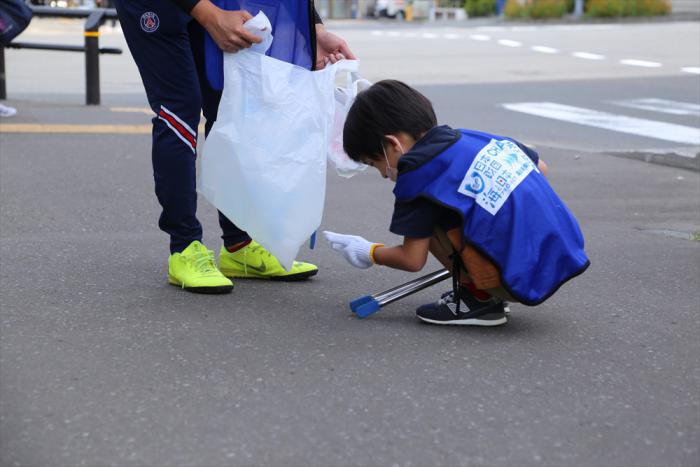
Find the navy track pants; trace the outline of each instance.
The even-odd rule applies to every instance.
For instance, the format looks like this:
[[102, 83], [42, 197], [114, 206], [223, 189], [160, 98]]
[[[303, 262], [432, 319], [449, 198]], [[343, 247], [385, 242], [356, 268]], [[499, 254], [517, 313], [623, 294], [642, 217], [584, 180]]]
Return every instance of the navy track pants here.
[[[150, 106], [154, 112], [152, 140], [152, 160], [156, 194], [162, 209], [158, 226], [170, 236], [170, 253], [183, 251], [191, 242], [202, 238], [202, 227], [196, 216], [197, 199], [196, 186], [196, 143], [201, 110], [206, 118], [205, 134], [209, 132], [215, 120], [221, 93], [210, 88], [204, 73], [204, 29], [170, 0], [116, 0], [115, 4], [125, 38], [139, 70]], [[222, 238], [226, 246], [249, 240], [249, 236], [219, 212], [219, 222], [223, 232]]]

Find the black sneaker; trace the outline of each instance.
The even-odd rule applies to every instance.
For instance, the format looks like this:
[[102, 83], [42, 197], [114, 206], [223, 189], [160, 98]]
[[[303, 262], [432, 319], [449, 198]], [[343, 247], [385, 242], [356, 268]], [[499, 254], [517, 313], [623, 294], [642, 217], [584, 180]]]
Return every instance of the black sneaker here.
[[453, 291], [445, 292], [437, 302], [421, 306], [416, 311], [417, 317], [422, 321], [433, 324], [450, 325], [495, 326], [505, 324], [507, 320], [504, 303], [496, 299], [492, 299], [486, 302], [482, 302], [473, 297], [469, 292], [460, 287], [459, 293], [463, 302], [458, 313], [457, 304]]

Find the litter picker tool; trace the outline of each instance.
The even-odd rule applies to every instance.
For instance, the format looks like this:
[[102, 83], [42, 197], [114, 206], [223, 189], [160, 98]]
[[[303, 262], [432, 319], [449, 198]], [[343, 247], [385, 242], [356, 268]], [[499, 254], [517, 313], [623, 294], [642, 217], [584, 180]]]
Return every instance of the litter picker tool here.
[[376, 312], [381, 308], [387, 305], [433, 285], [451, 277], [450, 271], [446, 269], [442, 269], [432, 273], [379, 293], [360, 297], [350, 302], [350, 307], [352, 311], [356, 313], [359, 318], [365, 318]]

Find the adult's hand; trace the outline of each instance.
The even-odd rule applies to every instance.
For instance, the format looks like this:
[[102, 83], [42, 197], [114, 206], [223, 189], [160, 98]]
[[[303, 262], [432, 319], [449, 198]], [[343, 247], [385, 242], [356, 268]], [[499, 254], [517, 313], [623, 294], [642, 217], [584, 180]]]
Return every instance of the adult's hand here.
[[208, 0], [200, 0], [191, 11], [191, 15], [206, 29], [217, 44], [223, 51], [233, 53], [245, 48], [249, 47], [254, 43], [260, 43], [261, 39], [257, 36], [246, 30], [243, 26], [245, 22], [252, 18], [251, 14], [245, 10], [233, 11], [222, 10]]
[[317, 51], [316, 62], [316, 70], [322, 70], [326, 65], [335, 63], [343, 58], [350, 59], [357, 59], [344, 40], [338, 36], [325, 30], [325, 27], [321, 24], [316, 24]]

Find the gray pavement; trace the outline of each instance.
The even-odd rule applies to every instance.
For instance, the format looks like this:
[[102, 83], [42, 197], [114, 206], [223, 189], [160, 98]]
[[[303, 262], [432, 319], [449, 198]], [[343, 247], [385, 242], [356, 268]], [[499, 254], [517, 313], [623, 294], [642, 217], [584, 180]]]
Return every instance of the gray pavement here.
[[[392, 305], [367, 320], [357, 320], [346, 307], [349, 299], [393, 286], [414, 276], [380, 267], [360, 272], [322, 244], [300, 256], [319, 265], [320, 274], [308, 282], [291, 284], [238, 280], [232, 296], [202, 296], [185, 293], [166, 284], [167, 239], [155, 226], [159, 211], [152, 189], [148, 134], [7, 133], [10, 124], [149, 125], [141, 92], [106, 93], [101, 108], [81, 107], [82, 95], [68, 90], [53, 95], [45, 84], [10, 101], [21, 110], [17, 118], [0, 123], [0, 466], [198, 465], [517, 466], [697, 466], [700, 462], [700, 376], [697, 311], [700, 307], [700, 176], [697, 172], [614, 157], [606, 153], [615, 149], [668, 148], [667, 142], [505, 112], [499, 104], [524, 96], [612, 111], [608, 99], [652, 97], [700, 104], [694, 76], [669, 73], [646, 78], [603, 74], [589, 83], [563, 80], [493, 83], [424, 84], [421, 88], [434, 102], [442, 121], [512, 135], [534, 144], [550, 166], [550, 181], [580, 220], [593, 266], [540, 307], [512, 306], [511, 323], [498, 329], [445, 328], [419, 324], [413, 313], [418, 305], [433, 300], [446, 287], [430, 289]], [[347, 181], [330, 173], [323, 227], [389, 243], [400, 240], [386, 232], [392, 205], [391, 184], [368, 172]], [[202, 199], [199, 210], [208, 246], [219, 248], [215, 210]], [[652, 117], [679, 125], [694, 126], [693, 116]]]

